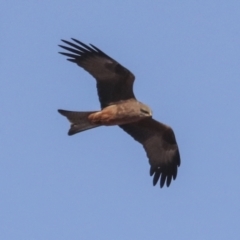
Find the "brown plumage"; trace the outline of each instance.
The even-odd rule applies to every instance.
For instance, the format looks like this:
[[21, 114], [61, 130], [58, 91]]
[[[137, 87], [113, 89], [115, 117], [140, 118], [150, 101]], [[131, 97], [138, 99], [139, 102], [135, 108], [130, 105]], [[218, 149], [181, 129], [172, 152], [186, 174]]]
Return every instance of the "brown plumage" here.
[[133, 91], [133, 83], [135, 78], [133, 74], [127, 69], [93, 45], [89, 46], [73, 38], [73, 42], [61, 40], [69, 46], [58, 45], [71, 53], [59, 52], [68, 57], [68, 60], [75, 63], [90, 73], [97, 80], [97, 88], [101, 109], [100, 111], [84, 112], [75, 112], [63, 110], [58, 110], [62, 115], [66, 116], [71, 123], [71, 127], [69, 131], [69, 135], [93, 128], [105, 125], [106, 126], [117, 125], [130, 135], [137, 141], [143, 145], [148, 157], [150, 165], [150, 175], [153, 176], [153, 186], [160, 180], [160, 187], [164, 187], [165, 182], [168, 187], [172, 180], [176, 178], [178, 168], [180, 165], [180, 157], [178, 148], [173, 130], [168, 126], [156, 121], [152, 117], [152, 113], [149, 107], [142, 103], [136, 100]]

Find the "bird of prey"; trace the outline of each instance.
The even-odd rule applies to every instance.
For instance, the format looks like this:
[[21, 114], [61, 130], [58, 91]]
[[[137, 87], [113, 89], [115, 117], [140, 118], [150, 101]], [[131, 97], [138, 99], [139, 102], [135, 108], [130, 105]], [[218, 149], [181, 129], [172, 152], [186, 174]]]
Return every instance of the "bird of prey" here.
[[180, 156], [177, 144], [173, 130], [168, 126], [153, 119], [151, 109], [146, 105], [137, 100], [133, 92], [133, 85], [135, 77], [131, 72], [105, 53], [93, 45], [87, 45], [77, 40], [72, 38], [72, 41], [61, 40], [68, 46], [58, 45], [69, 52], [59, 52], [68, 57], [68, 60], [76, 64], [84, 69], [96, 79], [98, 96], [101, 106], [101, 110], [97, 111], [81, 112], [62, 110], [57, 111], [70, 121], [71, 125], [68, 135], [72, 135], [86, 130], [101, 126], [106, 126], [117, 125], [141, 144], [143, 145], [150, 163], [150, 176], [153, 176], [153, 185], [157, 185], [158, 179], [161, 189], [165, 183], [168, 188], [172, 180], [175, 180], [180, 162]]

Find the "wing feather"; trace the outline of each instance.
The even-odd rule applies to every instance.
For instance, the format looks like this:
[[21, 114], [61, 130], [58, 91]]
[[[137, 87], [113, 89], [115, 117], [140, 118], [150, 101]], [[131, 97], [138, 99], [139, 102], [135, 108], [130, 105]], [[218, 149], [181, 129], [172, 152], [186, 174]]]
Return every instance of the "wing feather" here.
[[160, 183], [160, 187], [163, 187], [165, 183], [168, 187], [171, 183], [171, 181], [176, 179], [178, 167], [180, 166], [180, 156], [177, 144], [173, 130], [169, 127], [151, 118], [147, 118], [135, 123], [120, 125], [123, 130], [129, 134], [137, 141], [142, 144], [147, 154], [149, 160], [150, 166], [150, 176], [153, 176], [153, 185], [156, 185], [159, 180]]
[[133, 74], [127, 69], [92, 44], [89, 46], [73, 38], [72, 37], [73, 43], [62, 39], [62, 41], [69, 46], [58, 45], [62, 48], [68, 51], [67, 53], [63, 52], [58, 52], [61, 54], [67, 56], [69, 61], [73, 62], [87, 71], [97, 80], [97, 87], [99, 99], [102, 108], [106, 107], [114, 102], [135, 98], [133, 91], [133, 83], [135, 78]]

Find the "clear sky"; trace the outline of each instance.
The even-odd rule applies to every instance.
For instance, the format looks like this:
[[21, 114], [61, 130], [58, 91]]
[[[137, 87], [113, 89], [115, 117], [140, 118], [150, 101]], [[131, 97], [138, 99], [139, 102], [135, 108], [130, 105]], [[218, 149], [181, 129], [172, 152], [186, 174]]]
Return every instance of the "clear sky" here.
[[[193, 240], [240, 240], [240, 132], [239, 128], [240, 118], [240, 0], [165, 1], [90, 1], [15, 1], [2, 1], [0, 13], [1, 43], [0, 98], [0, 240], [42, 240], [89, 239], [97, 240], [116, 239], [131, 240], [136, 239]], [[95, 80], [85, 71], [58, 54], [60, 39], [69, 40], [72, 36], [86, 43], [92, 43], [133, 72], [136, 77], [134, 89], [137, 98], [152, 107], [154, 118], [173, 127], [179, 146], [182, 162], [177, 178], [169, 188], [153, 187], [147, 158], [142, 146], [117, 127], [103, 127], [84, 132], [71, 137], [67, 135], [69, 124], [66, 119], [57, 113], [57, 109], [80, 110], [98, 110], [100, 106], [96, 91]]]

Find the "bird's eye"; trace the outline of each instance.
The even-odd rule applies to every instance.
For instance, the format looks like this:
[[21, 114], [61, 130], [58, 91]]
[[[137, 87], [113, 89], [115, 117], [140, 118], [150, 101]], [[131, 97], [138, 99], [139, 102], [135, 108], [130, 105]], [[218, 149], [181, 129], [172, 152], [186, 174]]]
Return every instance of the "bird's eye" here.
[[141, 112], [147, 114], [148, 114], [150, 113], [146, 110], [142, 109], [140, 109]]

